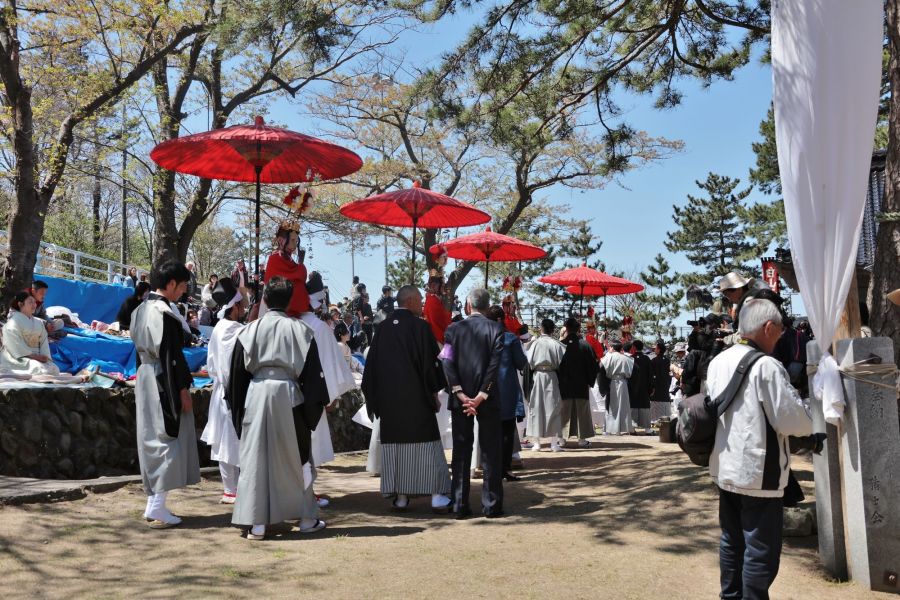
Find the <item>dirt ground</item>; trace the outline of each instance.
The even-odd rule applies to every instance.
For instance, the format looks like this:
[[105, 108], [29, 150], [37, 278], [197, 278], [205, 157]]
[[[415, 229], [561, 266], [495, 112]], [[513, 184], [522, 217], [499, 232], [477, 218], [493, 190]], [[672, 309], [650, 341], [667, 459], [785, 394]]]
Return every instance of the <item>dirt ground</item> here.
[[[220, 483], [213, 479], [170, 495], [169, 507], [185, 521], [178, 529], [150, 531], [141, 518], [146, 498], [138, 485], [76, 501], [0, 507], [0, 564], [4, 597], [45, 598], [387, 598], [641, 599], [717, 598], [718, 592], [716, 494], [703, 470], [691, 465], [675, 445], [663, 445], [648, 437], [596, 438], [591, 450], [571, 450], [560, 454], [526, 452], [522, 481], [505, 484], [507, 517], [491, 520], [477, 518], [461, 521], [431, 513], [427, 499], [415, 499], [407, 513], [392, 513], [378, 492], [378, 480], [365, 473], [365, 454], [343, 455], [320, 471], [317, 491], [330, 497], [333, 504], [322, 512], [329, 528], [311, 536], [281, 526], [272, 540], [248, 542], [230, 524], [230, 507], [219, 505]], [[773, 599], [849, 600], [894, 597], [870, 592], [856, 585], [830, 582], [818, 566], [816, 537], [786, 539], [780, 573], [771, 591]], [[809, 498], [813, 494], [810, 464], [799, 461], [799, 477]], [[478, 506], [479, 480], [473, 484], [472, 506]]]

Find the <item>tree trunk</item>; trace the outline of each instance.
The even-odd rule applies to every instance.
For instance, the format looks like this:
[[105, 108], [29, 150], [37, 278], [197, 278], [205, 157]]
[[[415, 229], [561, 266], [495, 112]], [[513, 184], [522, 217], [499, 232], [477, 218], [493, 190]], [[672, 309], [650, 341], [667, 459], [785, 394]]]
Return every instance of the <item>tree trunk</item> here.
[[101, 222], [100, 212], [102, 196], [102, 191], [99, 166], [95, 172], [92, 194], [92, 238], [93, 246], [92, 250], [95, 254], [99, 252], [101, 241]]
[[8, 251], [2, 266], [2, 301], [5, 306], [14, 294], [31, 285], [50, 197], [37, 193], [35, 178], [36, 168], [33, 141], [33, 116], [31, 104], [31, 90], [20, 81], [17, 93], [9, 99], [11, 106], [13, 129], [13, 147], [16, 163], [14, 176], [16, 193], [11, 208], [8, 224]]
[[159, 265], [169, 260], [179, 260], [178, 245], [178, 230], [175, 219], [175, 173], [159, 167], [153, 177], [154, 198], [153, 207], [154, 220], [152, 266]]
[[[900, 221], [894, 220], [881, 222], [878, 229], [871, 288], [872, 296], [870, 323], [874, 335], [893, 339], [895, 360], [900, 364], [900, 309], [885, 298], [887, 294], [900, 287]], [[890, 50], [889, 73], [891, 92], [888, 143], [886, 161], [885, 192], [881, 212], [896, 214], [900, 211], [900, 142], [900, 92], [900, 77], [900, 0], [888, 0], [886, 16]]]

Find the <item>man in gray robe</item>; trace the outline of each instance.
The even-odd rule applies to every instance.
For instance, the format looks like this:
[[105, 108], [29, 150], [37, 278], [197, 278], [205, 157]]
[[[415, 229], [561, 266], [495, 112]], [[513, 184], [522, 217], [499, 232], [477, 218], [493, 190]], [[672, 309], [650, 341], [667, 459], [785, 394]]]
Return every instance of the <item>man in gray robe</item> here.
[[178, 525], [182, 521], [166, 508], [167, 492], [200, 482], [200, 475], [196, 432], [190, 392], [192, 377], [182, 350], [184, 337], [180, 318], [176, 316], [171, 304], [184, 293], [191, 275], [183, 264], [171, 260], [156, 268], [151, 275], [151, 284], [155, 290], [132, 314], [131, 336], [136, 348], [138, 366], [135, 387], [137, 441], [139, 463], [145, 491], [149, 497], [144, 515], [151, 528], [162, 529]]
[[634, 360], [629, 356], [622, 353], [622, 343], [616, 339], [611, 345], [612, 351], [605, 354], [601, 361], [601, 365], [610, 384], [608, 399], [606, 427], [605, 434], [628, 434], [633, 432], [628, 386], [628, 380], [632, 375]]
[[322, 530], [326, 523], [318, 519], [318, 506], [311, 485], [311, 471], [303, 465], [309, 460], [311, 433], [318, 421], [327, 393], [313, 332], [305, 323], [284, 313], [293, 292], [292, 281], [275, 276], [266, 285], [264, 297], [268, 310], [263, 317], [247, 326], [239, 335], [233, 352], [231, 372], [226, 397], [240, 442], [240, 459], [241, 471], [232, 520], [233, 524], [250, 528], [246, 538], [253, 540], [265, 539], [266, 525], [299, 519], [300, 533]]
[[561, 408], [561, 395], [557, 372], [565, 354], [565, 347], [553, 337], [555, 325], [551, 319], [544, 319], [541, 324], [542, 334], [531, 343], [527, 353], [528, 363], [532, 373], [532, 383], [528, 399], [529, 417], [528, 415], [527, 435], [534, 441], [531, 450], [540, 451], [540, 438], [545, 437], [551, 438], [550, 450], [557, 453], [562, 450], [559, 443], [562, 433]]
[[450, 473], [444, 453], [436, 413], [439, 408], [438, 391], [447, 385], [438, 355], [439, 349], [430, 327], [422, 318], [423, 298], [416, 286], [406, 285], [399, 290], [396, 301], [399, 305], [380, 325], [370, 347], [363, 376], [362, 386], [370, 419], [380, 418], [381, 466], [381, 490], [383, 497], [392, 499], [392, 506], [399, 511], [407, 508], [410, 496], [431, 495], [432, 510], [446, 513], [452, 500], [447, 496], [451, 487]]

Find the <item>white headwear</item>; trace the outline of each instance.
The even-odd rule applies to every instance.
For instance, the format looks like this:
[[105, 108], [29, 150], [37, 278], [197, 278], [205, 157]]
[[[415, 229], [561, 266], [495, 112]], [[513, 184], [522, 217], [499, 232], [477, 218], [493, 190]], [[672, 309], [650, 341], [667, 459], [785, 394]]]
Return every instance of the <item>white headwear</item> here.
[[242, 300], [242, 294], [238, 291], [233, 298], [217, 313], [217, 318], [221, 320], [225, 318], [225, 313], [236, 304]]

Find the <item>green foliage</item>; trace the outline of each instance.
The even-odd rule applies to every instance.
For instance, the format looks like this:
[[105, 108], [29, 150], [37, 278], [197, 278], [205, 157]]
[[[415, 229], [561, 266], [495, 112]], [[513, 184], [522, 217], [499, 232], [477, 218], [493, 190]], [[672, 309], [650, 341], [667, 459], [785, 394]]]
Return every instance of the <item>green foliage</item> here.
[[681, 311], [680, 301], [683, 295], [680, 285], [681, 279], [677, 273], [671, 272], [670, 265], [662, 254], [657, 254], [653, 261], [639, 276], [646, 286], [642, 299], [645, 306], [645, 313], [640, 320], [635, 319], [640, 332], [659, 336], [665, 335], [674, 335], [673, 319], [679, 315]]
[[[389, 262], [387, 274], [388, 283], [395, 291], [410, 283], [411, 271], [411, 262], [409, 256], [407, 255], [402, 258]], [[424, 263], [421, 259], [417, 261], [415, 283], [420, 290], [424, 290], [427, 279], [427, 275]], [[378, 294], [374, 291], [376, 287], [371, 287], [370, 294], [375, 294], [376, 302]], [[380, 290], [380, 285], [376, 288]]]
[[709, 173], [705, 181], [695, 183], [706, 193], [706, 197], [695, 197], [688, 194], [688, 203], [684, 206], [673, 205], [673, 220], [677, 228], [668, 234], [668, 240], [664, 242], [668, 251], [684, 253], [695, 266], [700, 268], [699, 275], [705, 278], [705, 284], [732, 270], [747, 270], [746, 261], [752, 257], [758, 245], [746, 237], [745, 228], [740, 218], [741, 211], [745, 206], [744, 201], [753, 188], [735, 191], [741, 180]]

